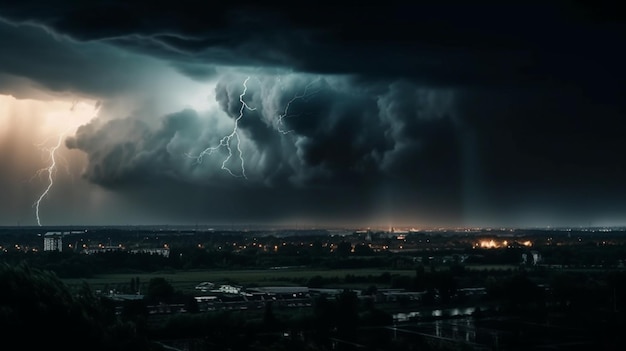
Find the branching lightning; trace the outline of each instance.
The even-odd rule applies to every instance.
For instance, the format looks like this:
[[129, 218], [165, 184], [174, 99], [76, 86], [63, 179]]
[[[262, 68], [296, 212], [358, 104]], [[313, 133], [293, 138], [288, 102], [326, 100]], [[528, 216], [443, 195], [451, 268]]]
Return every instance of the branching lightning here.
[[[49, 165], [37, 171], [34, 177], [39, 176], [43, 174], [47, 174], [47, 186], [34, 203], [35, 213], [38, 226], [42, 226], [40, 214], [40, 207], [42, 202], [48, 195], [54, 185], [54, 176], [57, 170], [59, 164], [58, 159], [58, 152], [62, 145], [65, 136], [76, 126], [69, 127], [58, 135], [56, 144], [50, 148], [45, 149], [49, 156]], [[94, 118], [98, 113], [101, 107], [98, 101], [94, 107], [94, 115], [90, 118]], [[70, 111], [74, 112], [76, 107], [77, 107], [78, 101], [74, 100], [70, 108]]]
[[50, 190], [54, 184], [54, 174], [57, 168], [56, 153], [60, 147], [62, 143], [64, 137], [66, 133], [64, 132], [59, 135], [56, 145], [49, 149], [50, 163], [48, 167], [41, 170], [37, 173], [40, 174], [43, 170], [43, 172], [47, 172], [48, 185], [45, 189], [41, 194], [34, 204], [35, 210], [36, 219], [39, 226], [42, 226], [40, 216], [40, 205], [42, 201], [48, 194]]
[[[194, 154], [186, 153], [185, 156], [195, 160], [195, 164], [201, 164], [205, 156], [209, 156], [217, 152], [221, 149], [225, 149], [227, 153], [226, 157], [222, 160], [221, 169], [227, 172], [233, 177], [248, 178], [246, 173], [244, 156], [241, 147], [241, 140], [239, 132], [239, 122], [244, 116], [245, 110], [254, 111], [257, 107], [250, 107], [244, 99], [247, 93], [250, 78], [249, 76], [242, 82], [243, 90], [239, 97], [240, 104], [239, 115], [235, 119], [232, 131], [228, 134], [222, 137], [216, 145], [208, 147], [198, 154]], [[305, 87], [302, 92], [296, 94], [288, 101], [283, 110], [274, 121], [276, 130], [283, 135], [290, 134], [293, 130], [288, 130], [284, 128], [284, 119], [296, 116], [298, 115], [290, 112], [291, 105], [298, 100], [305, 100], [319, 92], [319, 89], [313, 90], [312, 87], [320, 78], [318, 78], [308, 83]], [[229, 167], [229, 163], [236, 154], [239, 159], [241, 173], [236, 173]]]
[[285, 134], [291, 133], [294, 130], [287, 130], [283, 129], [283, 124], [284, 126], [283, 120], [297, 115], [293, 114], [289, 114], [289, 109], [292, 103], [297, 100], [302, 99], [306, 99], [311, 96], [317, 93], [320, 90], [316, 90], [311, 92], [309, 90], [311, 87], [319, 78], [308, 83], [302, 93], [294, 95], [295, 96], [286, 103], [283, 113], [278, 115], [278, 125], [277, 129], [280, 133]]
[[[198, 164], [202, 163], [203, 159], [205, 155], [210, 155], [222, 148], [226, 148], [228, 154], [226, 158], [222, 161], [221, 168], [229, 173], [232, 177], [242, 177], [248, 179], [245, 170], [245, 162], [243, 157], [243, 153], [241, 149], [241, 139], [239, 135], [238, 124], [243, 117], [245, 109], [252, 111], [256, 109], [247, 105], [247, 103], [243, 100], [248, 88], [247, 83], [250, 77], [247, 77], [243, 83], [243, 90], [239, 97], [239, 99], [241, 106], [238, 117], [235, 120], [233, 130], [228, 134], [221, 138], [219, 142], [216, 146], [206, 148], [196, 156], [187, 154], [188, 157], [195, 158]], [[231, 144], [233, 138], [237, 139], [235, 145], [237, 150], [237, 154], [240, 160], [241, 170], [241, 174], [234, 173], [227, 165], [233, 155], [233, 152]]]

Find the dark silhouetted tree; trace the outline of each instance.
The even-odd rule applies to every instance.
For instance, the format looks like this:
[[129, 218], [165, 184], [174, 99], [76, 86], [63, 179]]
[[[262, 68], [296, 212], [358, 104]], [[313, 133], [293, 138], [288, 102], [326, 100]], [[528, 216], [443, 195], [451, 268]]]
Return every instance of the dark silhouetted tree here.
[[340, 257], [344, 258], [349, 256], [352, 250], [352, 246], [350, 242], [345, 241], [341, 241], [337, 246], [336, 250], [336, 254]]
[[147, 290], [145, 295], [147, 300], [155, 302], [170, 303], [175, 295], [175, 290], [171, 284], [165, 279], [161, 277], [157, 277], [150, 279], [148, 285]]
[[358, 326], [359, 318], [358, 314], [359, 300], [355, 292], [347, 289], [344, 289], [338, 296], [336, 302], [336, 317], [335, 317], [337, 328], [337, 336], [347, 340], [356, 340], [356, 331]]
[[147, 341], [147, 339], [138, 334], [132, 323], [124, 323], [117, 319], [112, 311], [92, 294], [88, 286], [83, 286], [76, 295], [71, 292], [53, 272], [32, 268], [26, 264], [12, 265], [0, 262], [0, 328], [2, 335], [11, 336], [24, 335], [32, 332], [35, 337], [24, 337], [19, 340], [20, 348], [31, 350], [50, 350], [54, 349], [69, 350], [84, 350], [87, 344], [90, 350], [162, 350], [158, 346]]

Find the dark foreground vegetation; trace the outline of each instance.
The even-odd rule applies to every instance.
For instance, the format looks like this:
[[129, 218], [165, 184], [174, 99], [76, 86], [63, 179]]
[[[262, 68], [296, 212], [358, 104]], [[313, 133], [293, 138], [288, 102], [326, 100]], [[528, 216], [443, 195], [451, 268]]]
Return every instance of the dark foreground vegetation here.
[[145, 334], [138, 331], [134, 323], [117, 317], [110, 303], [94, 295], [87, 285], [79, 293], [71, 293], [53, 272], [30, 267], [25, 264], [11, 265], [0, 262], [0, 331], [3, 343], [13, 345], [20, 349], [31, 350], [142, 350], [162, 350], [157, 345], [147, 339]]
[[[626, 272], [622, 263], [626, 258], [624, 244], [614, 238], [608, 243], [599, 237], [596, 243], [574, 237], [569, 245], [532, 245], [533, 252], [522, 246], [487, 249], [462, 246], [458, 238], [418, 237], [414, 240], [439, 241], [436, 248], [409, 251], [356, 248], [361, 242], [345, 237], [335, 238], [331, 250], [324, 250], [323, 235], [297, 239], [271, 238], [272, 242], [250, 245], [243, 236], [212, 243], [194, 241], [188, 236], [181, 237], [188, 245], [176, 245], [171, 236], [167, 240], [172, 252], [167, 256], [110, 251], [86, 255], [77, 250], [47, 252], [28, 250], [7, 250], [0, 255], [0, 329], [5, 340], [25, 333], [36, 337], [18, 339], [23, 349], [158, 350], [173, 348], [183, 350], [398, 350], [621, 350], [626, 344]], [[237, 279], [239, 270], [273, 271], [277, 267], [284, 270], [297, 269], [298, 274], [283, 282], [287, 285], [339, 291], [333, 294], [317, 293], [291, 304], [289, 300], [267, 298], [256, 304], [237, 302], [239, 297], [220, 296], [222, 303], [207, 309], [198, 301], [201, 291], [177, 289], [176, 282], [159, 277], [159, 272], [211, 271], [217, 269], [233, 272], [227, 284], [246, 285]], [[114, 295], [96, 290], [86, 282], [90, 277], [126, 273], [126, 280], [104, 290], [116, 290]], [[323, 269], [339, 273], [349, 268], [360, 268], [343, 275], [325, 276], [306, 273]], [[63, 282], [84, 279], [86, 283], [69, 286]], [[541, 261], [529, 259], [530, 255], [541, 253]], [[139, 279], [140, 274], [153, 273], [151, 279]], [[386, 295], [392, 288], [396, 295]], [[381, 273], [371, 274], [373, 267]]]
[[[333, 297], [320, 295], [312, 298], [312, 307], [288, 308], [267, 300], [263, 309], [199, 311], [193, 301], [176, 292], [166, 280], [155, 278], [149, 281], [145, 299], [116, 302], [104, 296], [96, 296], [87, 284], [79, 291], [70, 291], [53, 272], [30, 267], [26, 264], [11, 265], [4, 263], [0, 265], [0, 327], [4, 336], [11, 337], [27, 334], [34, 337], [18, 339], [25, 349], [160, 350], [167, 345], [189, 350], [404, 350], [483, 349], [501, 350], [538, 349], [536, 342], [550, 344], [552, 349], [584, 349], [617, 350], [624, 345], [626, 278], [625, 272], [597, 273], [550, 273], [550, 290], [534, 282], [538, 278], [547, 279], [547, 274], [522, 271], [486, 276], [487, 293], [478, 299], [459, 296], [454, 284], [469, 272], [445, 273], [416, 272], [415, 281], [421, 281], [432, 296], [417, 302], [376, 303], [375, 299], [365, 298], [348, 289]], [[437, 338], [422, 329], [440, 322], [464, 318], [463, 325], [471, 325], [475, 333], [480, 333], [481, 328], [499, 329], [500, 341], [474, 339], [475, 343], [466, 343], [453, 338]], [[436, 317], [427, 315], [410, 321], [398, 321], [393, 319], [393, 311], [447, 309], [467, 305], [475, 307], [470, 315], [462, 316], [442, 314]], [[185, 313], [150, 314], [148, 306], [184, 302]], [[447, 324], [437, 324], [441, 329]]]

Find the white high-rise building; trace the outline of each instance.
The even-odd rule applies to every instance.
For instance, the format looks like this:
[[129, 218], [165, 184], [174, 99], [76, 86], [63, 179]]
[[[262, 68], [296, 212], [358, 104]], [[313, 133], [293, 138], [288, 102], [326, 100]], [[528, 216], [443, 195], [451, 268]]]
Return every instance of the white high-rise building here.
[[44, 234], [44, 251], [62, 251], [62, 239], [63, 233], [61, 232], [48, 232]]

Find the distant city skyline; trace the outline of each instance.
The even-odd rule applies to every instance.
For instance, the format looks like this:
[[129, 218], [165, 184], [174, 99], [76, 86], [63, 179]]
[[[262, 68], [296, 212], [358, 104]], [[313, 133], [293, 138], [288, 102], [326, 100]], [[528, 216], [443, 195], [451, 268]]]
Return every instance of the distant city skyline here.
[[626, 38], [626, 22], [615, 6], [602, 2], [586, 5], [575, 3], [529, 4], [515, 1], [487, 6], [443, 1], [435, 4], [396, 4], [294, 8], [250, 3], [216, 4], [209, 10], [197, 3], [183, 1], [156, 7], [151, 3], [44, 1], [0, 2], [0, 166], [0, 226], [177, 225], [246, 225], [330, 227], [606, 227], [626, 225], [626, 160], [620, 152], [626, 149], [625, 55], [620, 45]]

